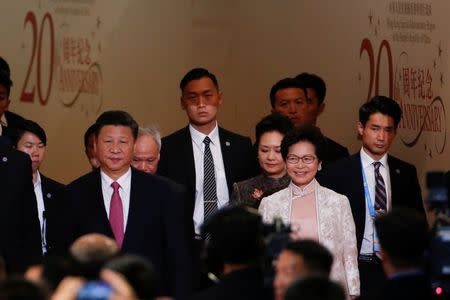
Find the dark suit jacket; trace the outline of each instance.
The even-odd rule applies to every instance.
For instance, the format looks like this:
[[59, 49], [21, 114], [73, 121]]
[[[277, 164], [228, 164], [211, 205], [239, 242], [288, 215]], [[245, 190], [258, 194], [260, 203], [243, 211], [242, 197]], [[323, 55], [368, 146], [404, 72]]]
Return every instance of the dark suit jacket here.
[[377, 299], [390, 300], [404, 299], [413, 300], [424, 300], [435, 299], [431, 296], [428, 279], [424, 274], [420, 273], [421, 274], [406, 274], [387, 280], [384, 285], [380, 287], [380, 289], [372, 294], [359, 298], [362, 300], [379, 300]]
[[0, 139], [0, 144], [5, 144], [10, 146], [14, 145], [17, 138], [18, 133], [17, 132], [17, 128], [25, 119], [19, 115], [9, 111], [5, 111], [4, 114], [5, 117], [8, 125], [7, 127], [3, 126], [2, 127], [2, 139]]
[[193, 300], [208, 300], [212, 299], [217, 300], [252, 300], [271, 299], [272, 294], [265, 291], [263, 284], [263, 275], [261, 271], [255, 268], [250, 268], [242, 270], [235, 271], [222, 277], [218, 283], [194, 296]]
[[0, 197], [1, 201], [0, 218], [0, 254], [4, 257], [7, 269], [11, 272], [22, 272], [31, 264], [40, 262], [42, 252], [41, 247], [40, 230], [36, 200], [33, 187], [32, 178], [31, 162], [28, 155], [13, 149], [7, 146], [0, 144]]
[[[195, 190], [196, 180], [194, 156], [193, 152], [191, 135], [188, 126], [162, 139], [161, 156], [158, 166], [158, 173], [175, 181], [187, 187], [190, 194], [190, 200], [189, 208], [192, 216], [194, 210]], [[238, 182], [255, 176], [258, 172], [256, 159], [250, 139], [219, 127], [219, 135], [228, 188], [230, 195], [233, 190], [232, 186], [234, 182]]]
[[65, 185], [64, 185], [49, 178], [40, 173], [41, 179], [41, 186], [45, 209], [44, 214], [46, 221], [46, 234], [47, 250], [47, 254], [51, 254], [54, 246], [55, 241], [58, 228], [62, 225], [57, 222], [59, 212], [58, 209], [58, 202], [61, 202], [64, 195]]
[[[122, 249], [124, 253], [141, 255], [151, 261], [161, 276], [162, 287], [160, 293], [173, 296], [177, 299], [185, 299], [189, 297], [192, 289], [191, 280], [191, 257], [188, 234], [189, 229], [184, 222], [184, 212], [185, 196], [181, 190], [177, 190], [175, 185], [169, 184], [166, 179], [144, 173], [132, 168], [129, 212]], [[76, 238], [89, 233], [99, 233], [114, 238], [105, 208], [102, 193], [100, 170], [95, 170], [76, 180], [67, 186], [64, 208], [64, 218], [65, 222], [63, 236], [59, 240], [66, 249]]]
[[322, 161], [324, 165], [326, 165], [342, 158], [348, 157], [349, 155], [348, 149], [331, 139], [327, 137], [325, 137], [326, 141], [326, 149], [324, 157]]
[[[359, 152], [351, 156], [338, 161], [328, 166], [320, 175], [318, 179], [322, 185], [348, 197], [351, 206], [353, 217], [355, 222], [358, 252], [360, 249], [364, 233], [365, 221], [365, 199], [362, 172]], [[392, 207], [408, 207], [416, 209], [425, 214], [423, 206], [420, 186], [417, 177], [416, 168], [412, 165], [405, 162], [399, 159], [389, 155], [388, 160], [390, 180]]]

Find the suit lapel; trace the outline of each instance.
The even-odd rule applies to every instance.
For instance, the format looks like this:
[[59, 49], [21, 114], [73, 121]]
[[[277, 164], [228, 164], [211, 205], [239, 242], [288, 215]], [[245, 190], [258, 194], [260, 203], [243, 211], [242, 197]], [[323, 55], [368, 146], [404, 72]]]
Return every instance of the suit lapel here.
[[110, 237], [114, 238], [114, 237], [109, 221], [104, 202], [102, 188], [102, 182], [100, 170], [98, 169], [92, 172], [95, 172], [91, 188], [93, 192], [92, 195], [94, 195], [95, 199], [92, 199], [92, 214], [98, 216], [98, 220], [102, 233]]
[[196, 180], [194, 155], [193, 151], [192, 138], [189, 129], [188, 125], [184, 130], [183, 137], [180, 142], [180, 152], [183, 155], [178, 156], [180, 160], [179, 162], [185, 169], [185, 173], [187, 177], [188, 183], [192, 190], [195, 192]]
[[233, 178], [232, 159], [232, 146], [233, 146], [229, 137], [223, 129], [219, 127], [219, 137], [221, 146], [221, 150], [222, 154], [226, 177], [228, 189], [231, 194], [230, 185], [233, 183], [229, 181]]
[[400, 185], [400, 170], [394, 159], [390, 156], [388, 155], [389, 176], [390, 181], [391, 199], [391, 207], [394, 207], [394, 204], [398, 204], [393, 200], [398, 198], [398, 188]]
[[144, 190], [141, 185], [136, 175], [136, 171], [132, 168], [131, 170], [132, 172], [131, 176], [130, 193], [128, 217], [126, 221], [126, 225], [124, 234], [124, 238], [122, 248], [124, 250], [127, 245], [131, 234], [137, 230], [137, 231], [140, 229], [134, 229], [135, 225], [134, 222], [136, 219], [135, 215], [139, 209], [139, 195], [144, 195], [149, 193]]
[[44, 211], [45, 209], [46, 211], [50, 204], [52, 196], [52, 192], [53, 191], [49, 190], [49, 183], [46, 177], [41, 174], [43, 173], [40, 173], [41, 179], [41, 185], [42, 193], [44, 204]]
[[[362, 174], [362, 170], [360, 153], [359, 152], [350, 157], [350, 167], [348, 171], [347, 170], [349, 176], [346, 178], [354, 178], [355, 182], [352, 186], [352, 190], [349, 196], [353, 217], [355, 222], [357, 242], [358, 249], [360, 249], [364, 233], [365, 222], [366, 214], [366, 203], [363, 178]], [[353, 195], [353, 197], [350, 196]]]

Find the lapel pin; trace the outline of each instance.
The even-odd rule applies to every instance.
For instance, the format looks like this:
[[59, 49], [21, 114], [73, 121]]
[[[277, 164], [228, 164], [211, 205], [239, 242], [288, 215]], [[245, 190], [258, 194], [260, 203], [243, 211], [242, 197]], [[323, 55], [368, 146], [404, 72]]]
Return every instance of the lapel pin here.
[[2, 157], [2, 161], [5, 162], [9, 161], [8, 160], [7, 157]]
[[398, 174], [400, 174], [400, 170], [398, 169], [397, 169], [394, 171]]
[[228, 148], [230, 146], [230, 142], [228, 141], [226, 141], [225, 144]]
[[52, 194], [51, 196], [51, 193], [47, 193], [47, 196], [46, 194], [47, 198], [51, 198]]

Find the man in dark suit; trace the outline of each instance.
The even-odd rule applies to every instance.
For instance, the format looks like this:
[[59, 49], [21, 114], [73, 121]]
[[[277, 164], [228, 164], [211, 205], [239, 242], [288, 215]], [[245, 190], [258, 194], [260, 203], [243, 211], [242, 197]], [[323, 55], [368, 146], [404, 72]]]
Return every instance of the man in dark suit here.
[[385, 273], [388, 279], [385, 285], [374, 294], [372, 299], [381, 299], [392, 300], [397, 299], [420, 300], [431, 299], [431, 295], [427, 277], [423, 269], [424, 254], [428, 246], [429, 238], [427, 221], [423, 215], [412, 209], [400, 208], [381, 216], [375, 220], [375, 225], [381, 247], [382, 265]]
[[[228, 204], [233, 183], [252, 177], [256, 174], [257, 164], [250, 138], [242, 136], [219, 127], [216, 120], [218, 110], [223, 101], [216, 77], [206, 69], [196, 68], [188, 72], [180, 82], [181, 96], [181, 104], [189, 119], [189, 125], [163, 138], [158, 169], [158, 173], [186, 186], [190, 194], [189, 210], [193, 216], [196, 235], [200, 235], [200, 227], [206, 216], [219, 208]], [[208, 163], [211, 163], [212, 174], [215, 179], [213, 183], [215, 191], [209, 191], [207, 197], [212, 196], [214, 203], [205, 210], [204, 193], [209, 187], [204, 188], [205, 172]], [[208, 150], [210, 156], [206, 156], [206, 150], [205, 138], [209, 139]]]
[[378, 288], [385, 278], [378, 257], [379, 245], [373, 223], [375, 217], [393, 208], [402, 206], [414, 208], [424, 214], [420, 187], [417, 177], [417, 173], [414, 166], [388, 154], [389, 149], [395, 137], [397, 128], [401, 117], [401, 107], [393, 100], [383, 96], [376, 96], [369, 101], [363, 104], [359, 111], [358, 133], [362, 141], [362, 148], [358, 153], [329, 165], [320, 176], [319, 181], [325, 186], [339, 193], [346, 195], [350, 202], [355, 223], [357, 243], [359, 254], [359, 265], [361, 285], [361, 296], [373, 290]]
[[100, 167], [72, 182], [67, 188], [67, 193], [63, 216], [65, 222], [60, 240], [65, 250], [77, 238], [88, 233], [100, 233], [115, 239], [122, 252], [141, 255], [150, 260], [161, 276], [161, 286], [158, 294], [172, 296], [178, 299], [185, 299], [190, 296], [191, 288], [190, 274], [191, 270], [191, 261], [188, 232], [191, 226], [184, 223], [184, 206], [186, 202], [181, 191], [177, 190], [165, 179], [136, 170], [130, 167], [133, 154], [133, 147], [138, 131], [138, 125], [128, 113], [121, 111], [109, 111], [102, 114], [96, 121], [95, 148]]
[[[270, 97], [272, 112], [276, 112], [288, 117], [293, 123], [297, 127], [303, 124], [307, 124], [316, 125], [318, 116], [325, 110], [325, 104], [326, 86], [324, 81], [317, 75], [307, 73], [303, 73], [294, 78], [286, 78], [279, 81], [271, 88]], [[347, 149], [326, 136], [326, 151], [322, 162], [324, 165], [344, 157], [348, 157], [349, 153]]]
[[31, 164], [28, 156], [21, 152], [14, 150], [8, 146], [0, 144], [0, 201], [2, 208], [0, 211], [0, 254], [5, 260], [8, 273], [23, 272], [26, 268], [32, 264], [39, 263], [42, 256], [41, 253], [40, 233], [36, 202], [32, 182]]
[[25, 120], [24, 118], [12, 112], [8, 111], [9, 106], [11, 101], [9, 97], [12, 84], [9, 74], [9, 65], [7, 69], [1, 68], [3, 60], [0, 56], [0, 134], [3, 138], [1, 139], [0, 143], [12, 145], [13, 141], [12, 142], [13, 137], [16, 133], [15, 130], [20, 123]]
[[50, 251], [54, 242], [54, 236], [53, 231], [59, 224], [53, 222], [58, 213], [56, 207], [61, 200], [65, 186], [62, 184], [43, 175], [39, 169], [45, 158], [47, 143], [47, 137], [43, 128], [35, 122], [30, 120], [25, 120], [17, 126], [17, 136], [14, 143], [17, 150], [27, 153], [30, 157], [32, 162], [32, 181], [34, 186], [34, 190], [37, 202], [37, 211], [40, 224], [42, 249], [43, 255]]

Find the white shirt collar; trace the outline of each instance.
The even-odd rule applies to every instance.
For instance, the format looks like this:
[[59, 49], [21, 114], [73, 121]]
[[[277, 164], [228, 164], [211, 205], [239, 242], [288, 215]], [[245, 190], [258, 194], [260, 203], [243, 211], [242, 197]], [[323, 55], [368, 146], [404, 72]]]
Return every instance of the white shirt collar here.
[[40, 186], [41, 184], [41, 177], [39, 172], [38, 170], [36, 175], [37, 177], [36, 183], [34, 183], [34, 187], [36, 188], [36, 186]]
[[207, 136], [211, 139], [211, 143], [214, 145], [219, 145], [220, 143], [218, 127], [217, 122], [216, 123], [214, 129], [207, 135], [201, 132], [196, 129], [190, 124], [189, 123], [189, 128], [192, 140], [193, 140], [195, 144], [199, 147], [203, 145], [203, 142], [206, 136]]
[[6, 127], [8, 126], [8, 124], [7, 120], [5, 116], [5, 114], [3, 114], [0, 119], [0, 125], [2, 125]]
[[[364, 149], [363, 146], [360, 151], [361, 162], [364, 169], [373, 164], [376, 160], [375, 160], [370, 156], [367, 153]], [[386, 152], [381, 158], [382, 159], [378, 160], [382, 165], [383, 166], [386, 168], [387, 164], [387, 158], [388, 156]]]
[[126, 173], [125, 173], [120, 177], [117, 180], [114, 180], [101, 170], [100, 170], [102, 182], [107, 186], [111, 186], [111, 184], [115, 181], [118, 183], [119, 183], [120, 187], [125, 188], [125, 187], [130, 180], [129, 180], [131, 176], [131, 166]]

